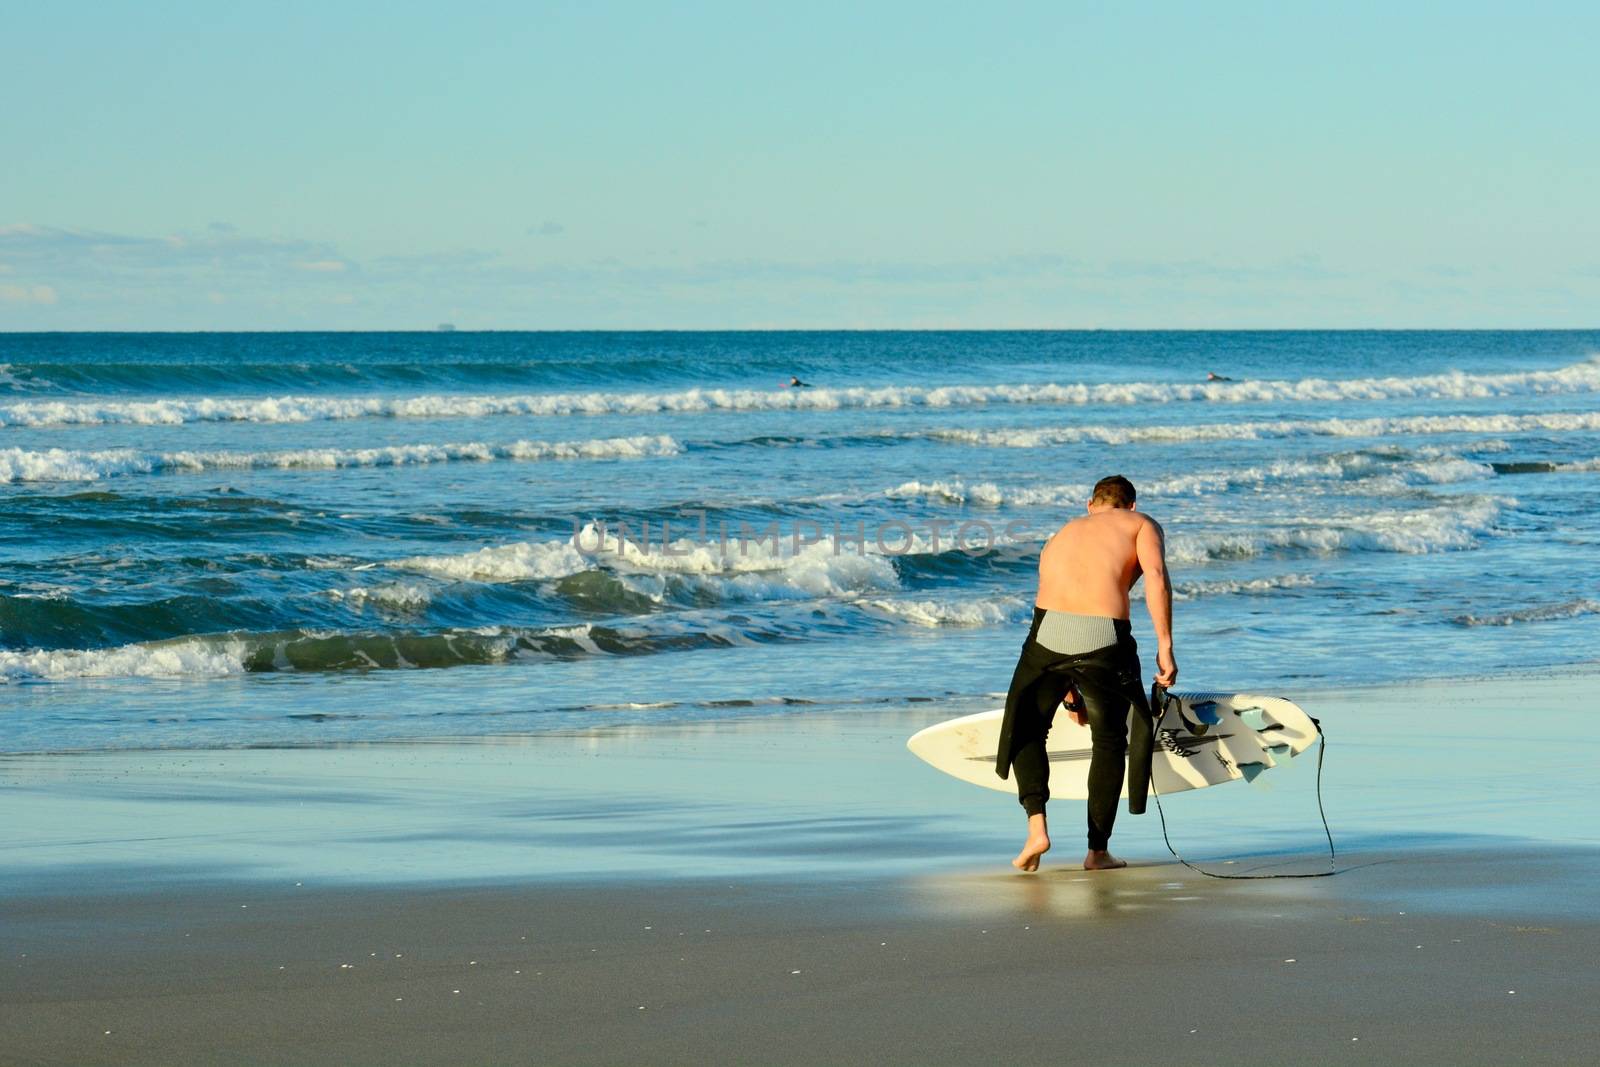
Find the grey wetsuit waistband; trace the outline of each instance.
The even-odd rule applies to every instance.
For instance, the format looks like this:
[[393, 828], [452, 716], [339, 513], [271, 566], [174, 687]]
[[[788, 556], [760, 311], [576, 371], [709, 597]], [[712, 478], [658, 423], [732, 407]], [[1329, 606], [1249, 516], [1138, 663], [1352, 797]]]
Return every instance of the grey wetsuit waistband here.
[[1046, 609], [1035, 634], [1035, 640], [1046, 649], [1066, 655], [1086, 653], [1117, 644], [1119, 640], [1118, 623], [1127, 628], [1127, 621], [1105, 616], [1078, 614]]

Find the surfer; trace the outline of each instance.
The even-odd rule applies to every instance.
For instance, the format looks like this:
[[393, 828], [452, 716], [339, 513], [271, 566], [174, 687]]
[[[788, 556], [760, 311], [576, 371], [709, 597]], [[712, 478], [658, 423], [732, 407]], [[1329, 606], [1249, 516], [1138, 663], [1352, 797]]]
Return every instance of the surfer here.
[[1095, 484], [1085, 515], [1068, 522], [1053, 535], [1041, 551], [1034, 617], [1009, 688], [995, 767], [1002, 779], [1014, 768], [1020, 801], [1028, 816], [1028, 838], [1012, 865], [1023, 871], [1037, 871], [1041, 857], [1050, 847], [1045, 810], [1048, 799], [1049, 763], [1045, 743], [1058, 706], [1065, 703], [1072, 721], [1091, 730], [1092, 751], [1088, 780], [1088, 847], [1084, 869], [1108, 869], [1127, 865], [1108, 851], [1126, 761], [1129, 771], [1129, 812], [1138, 815], [1145, 810], [1153, 746], [1153, 725], [1130, 621], [1130, 589], [1143, 576], [1146, 603], [1158, 641], [1156, 682], [1169, 687], [1178, 677], [1171, 632], [1171, 586], [1165, 563], [1163, 529], [1136, 509], [1136, 491], [1130, 480], [1115, 474]]
[[792, 375], [786, 387], [795, 388], [806, 388], [810, 387], [810, 383], [804, 382], [797, 377]]
[[1226, 376], [1220, 375], [1214, 372], [1208, 372], [1206, 381], [1211, 382], [1231, 382], [1235, 379]]

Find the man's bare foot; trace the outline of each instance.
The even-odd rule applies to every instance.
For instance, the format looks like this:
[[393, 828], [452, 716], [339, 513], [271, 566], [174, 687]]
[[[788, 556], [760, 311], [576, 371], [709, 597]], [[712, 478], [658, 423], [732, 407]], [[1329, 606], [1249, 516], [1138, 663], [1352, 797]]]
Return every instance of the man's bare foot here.
[[1029, 818], [1029, 835], [1019, 855], [1011, 862], [1019, 871], [1030, 872], [1038, 870], [1041, 856], [1050, 849], [1051, 843], [1048, 835], [1046, 821], [1044, 815], [1034, 815]]
[[1084, 870], [1099, 870], [1123, 868], [1127, 866], [1126, 861], [1116, 858], [1106, 850], [1090, 850], [1086, 854], [1083, 864]]
[[1047, 835], [1040, 833], [1030, 835], [1018, 856], [1012, 861], [1012, 865], [1021, 871], [1028, 872], [1038, 871], [1041, 856], [1050, 849], [1051, 843]]

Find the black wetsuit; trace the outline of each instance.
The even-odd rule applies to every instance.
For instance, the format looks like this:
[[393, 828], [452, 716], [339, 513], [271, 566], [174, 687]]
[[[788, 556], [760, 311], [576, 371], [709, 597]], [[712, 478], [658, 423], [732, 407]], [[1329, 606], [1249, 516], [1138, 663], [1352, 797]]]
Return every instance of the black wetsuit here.
[[1108, 620], [1114, 628], [1115, 642], [1086, 652], [1063, 653], [1040, 644], [1036, 637], [1047, 612], [1036, 606], [1033, 622], [1022, 648], [1008, 693], [996, 761], [996, 771], [1003, 779], [1014, 767], [1021, 804], [1030, 815], [1042, 813], [1049, 798], [1046, 741], [1057, 708], [1070, 685], [1077, 687], [1093, 738], [1088, 784], [1088, 845], [1091, 850], [1106, 850], [1124, 777], [1124, 757], [1129, 771], [1128, 807], [1131, 815], [1145, 812], [1153, 747], [1153, 726], [1136, 647], [1127, 619]]

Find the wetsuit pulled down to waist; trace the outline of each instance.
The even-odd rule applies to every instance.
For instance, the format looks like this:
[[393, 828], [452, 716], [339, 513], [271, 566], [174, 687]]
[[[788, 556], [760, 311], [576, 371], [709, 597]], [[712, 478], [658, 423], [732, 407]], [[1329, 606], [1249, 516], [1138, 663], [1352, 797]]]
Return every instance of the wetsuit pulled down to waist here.
[[1129, 774], [1128, 805], [1131, 814], [1145, 811], [1153, 744], [1153, 729], [1135, 642], [1127, 619], [1069, 613], [1037, 608], [1008, 692], [996, 768], [1002, 777], [1014, 769], [1021, 803], [1029, 815], [1042, 813], [1049, 798], [1049, 764], [1045, 745], [1056, 711], [1069, 689], [1076, 689], [1091, 733], [1092, 749], [1088, 783], [1088, 838], [1090, 850], [1105, 850], [1112, 830], [1126, 769]]

